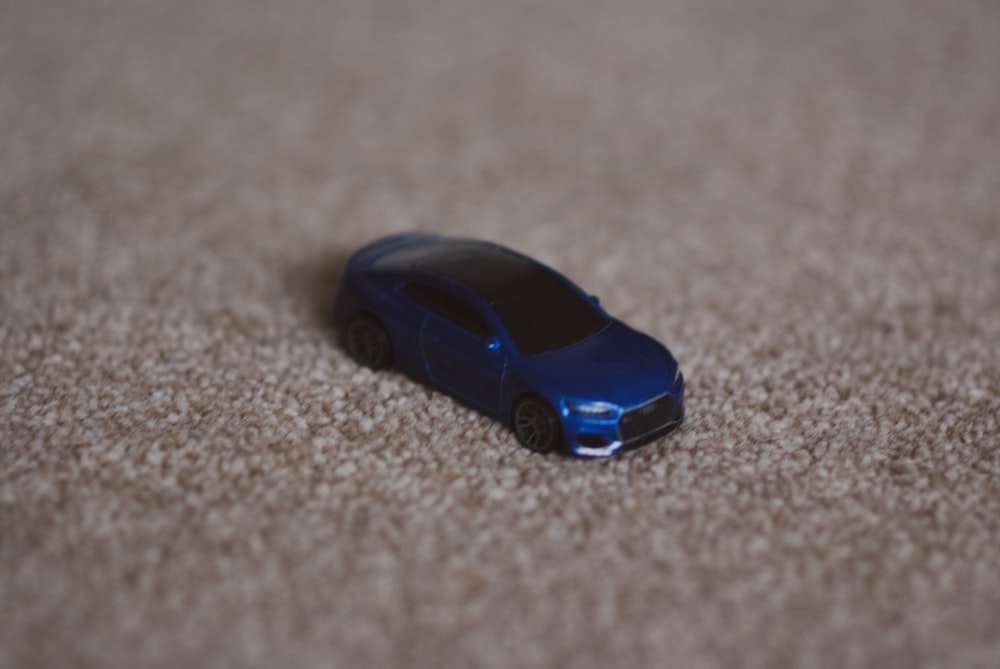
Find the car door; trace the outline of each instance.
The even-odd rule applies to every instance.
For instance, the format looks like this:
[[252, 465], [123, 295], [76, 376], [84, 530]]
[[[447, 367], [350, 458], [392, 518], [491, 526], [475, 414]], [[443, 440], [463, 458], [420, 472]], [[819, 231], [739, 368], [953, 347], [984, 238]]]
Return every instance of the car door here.
[[498, 347], [487, 323], [471, 305], [451, 293], [423, 283], [410, 283], [402, 289], [404, 293], [427, 308], [427, 313], [421, 325], [419, 339], [427, 373], [432, 381], [462, 400], [493, 413], [499, 410], [506, 357]]

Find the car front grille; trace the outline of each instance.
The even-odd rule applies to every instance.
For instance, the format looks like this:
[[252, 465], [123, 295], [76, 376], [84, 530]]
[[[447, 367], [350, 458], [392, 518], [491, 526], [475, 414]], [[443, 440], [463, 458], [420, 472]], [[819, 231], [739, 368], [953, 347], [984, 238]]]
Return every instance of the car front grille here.
[[674, 414], [674, 398], [670, 395], [664, 395], [623, 413], [619, 422], [619, 431], [622, 441], [628, 441], [638, 438], [655, 431], [668, 423]]

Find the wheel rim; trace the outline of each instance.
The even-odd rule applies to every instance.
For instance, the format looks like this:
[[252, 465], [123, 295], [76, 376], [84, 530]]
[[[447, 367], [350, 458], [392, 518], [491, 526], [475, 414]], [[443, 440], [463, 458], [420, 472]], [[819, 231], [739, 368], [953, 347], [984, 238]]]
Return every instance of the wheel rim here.
[[525, 400], [519, 404], [515, 413], [515, 430], [522, 444], [532, 451], [543, 453], [552, 450], [554, 444], [557, 431], [556, 419], [552, 412], [535, 400]]
[[357, 319], [350, 324], [347, 334], [349, 351], [352, 357], [362, 366], [377, 369], [384, 365], [387, 351], [387, 338], [378, 326], [364, 319]]

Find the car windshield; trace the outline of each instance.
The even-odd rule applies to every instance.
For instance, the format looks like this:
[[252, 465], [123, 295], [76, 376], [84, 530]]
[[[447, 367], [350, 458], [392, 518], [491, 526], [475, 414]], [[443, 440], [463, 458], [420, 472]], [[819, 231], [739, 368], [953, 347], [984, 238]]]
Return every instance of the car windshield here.
[[534, 281], [518, 294], [496, 302], [493, 305], [514, 343], [522, 355], [528, 356], [560, 349], [582, 340], [602, 330], [609, 321], [593, 304], [554, 275], [545, 275], [540, 280]]

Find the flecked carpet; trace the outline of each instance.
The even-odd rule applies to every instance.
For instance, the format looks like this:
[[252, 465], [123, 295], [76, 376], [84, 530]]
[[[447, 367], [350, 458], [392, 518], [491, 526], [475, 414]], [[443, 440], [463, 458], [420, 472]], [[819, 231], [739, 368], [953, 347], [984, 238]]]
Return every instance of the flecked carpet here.
[[[0, 14], [0, 667], [998, 667], [1000, 663], [1000, 6], [995, 0], [521, 1], [6, 1]], [[521, 449], [507, 429], [397, 374], [361, 371], [341, 350], [327, 316], [346, 255], [371, 238], [410, 228], [497, 240], [553, 265], [599, 296], [609, 311], [668, 344], [688, 377], [688, 421], [682, 431], [606, 462], [535, 456]]]

